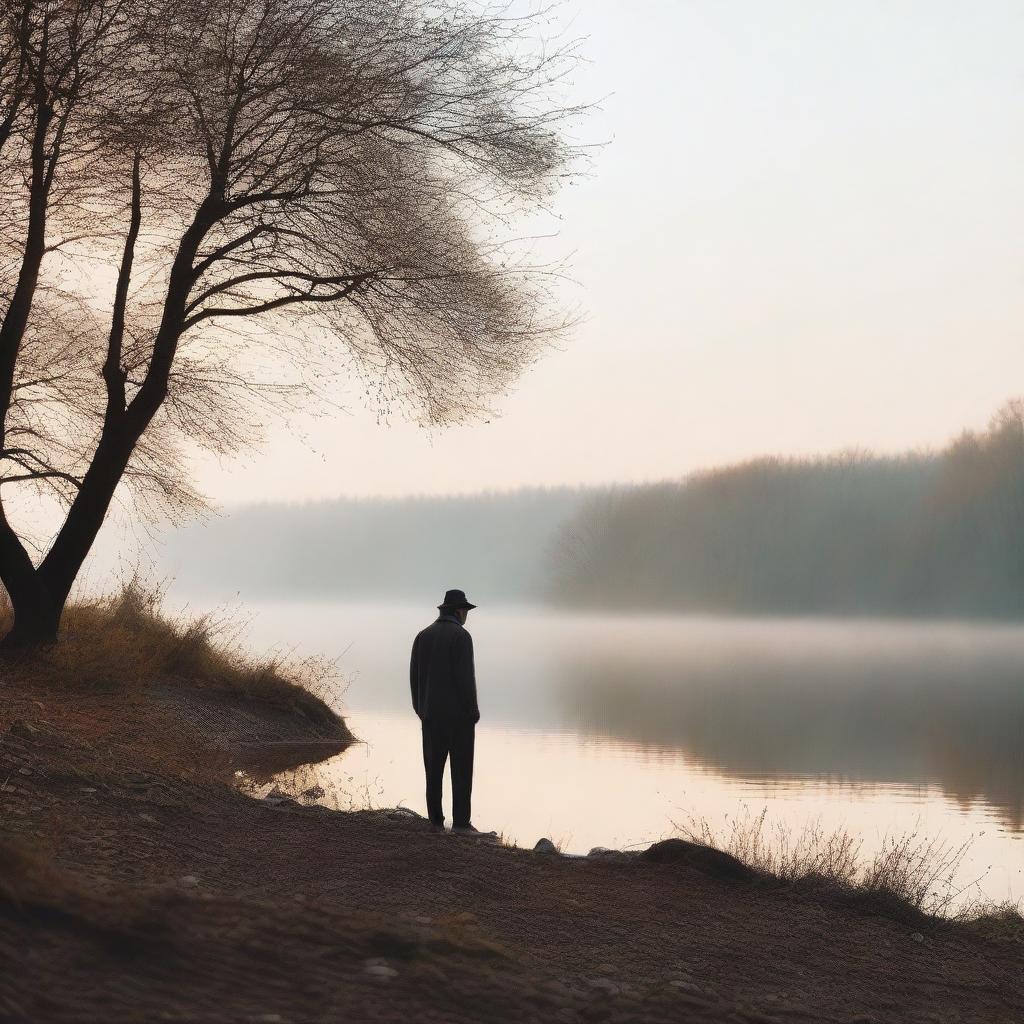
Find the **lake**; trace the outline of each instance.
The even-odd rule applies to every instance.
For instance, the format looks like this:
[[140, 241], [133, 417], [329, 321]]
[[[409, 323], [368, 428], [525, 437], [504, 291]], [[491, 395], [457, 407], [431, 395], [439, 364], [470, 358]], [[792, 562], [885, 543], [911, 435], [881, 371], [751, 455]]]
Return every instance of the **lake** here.
[[[1024, 626], [958, 623], [578, 615], [533, 608], [492, 608], [472, 612], [480, 706], [474, 791], [474, 823], [529, 846], [545, 835], [570, 852], [643, 846], [703, 821], [718, 833], [764, 812], [770, 827], [797, 833], [806, 828], [845, 829], [862, 837], [867, 854], [889, 837], [915, 832], [956, 846], [970, 842], [956, 879], [972, 893], [999, 900], [1024, 898]], [[346, 686], [334, 696], [360, 742], [314, 772], [342, 806], [408, 806], [424, 814], [418, 722], [409, 706], [408, 657], [413, 635], [435, 617], [430, 608], [287, 603], [253, 605], [247, 643], [337, 658]]]

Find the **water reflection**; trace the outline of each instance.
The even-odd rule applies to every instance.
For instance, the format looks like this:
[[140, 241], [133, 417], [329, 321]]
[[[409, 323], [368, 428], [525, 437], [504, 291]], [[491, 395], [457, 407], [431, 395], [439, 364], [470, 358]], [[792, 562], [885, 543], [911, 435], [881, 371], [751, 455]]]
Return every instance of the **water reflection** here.
[[563, 652], [555, 676], [564, 719], [589, 732], [667, 750], [682, 749], [700, 762], [721, 772], [755, 778], [838, 778], [889, 783], [938, 783], [945, 793], [965, 806], [980, 798], [993, 807], [1008, 827], [1020, 831], [1024, 798], [1024, 635], [1019, 629], [915, 624], [728, 623], [687, 621], [655, 632], [657, 642], [637, 643], [630, 651], [604, 641], [589, 651]]
[[[481, 609], [469, 623], [476, 643], [482, 721], [477, 761], [475, 803], [483, 823], [531, 845], [541, 834], [563, 839], [568, 850], [654, 841], [688, 816], [718, 821], [744, 806], [800, 829], [813, 820], [863, 836], [868, 850], [882, 835], [916, 830], [958, 843], [974, 838], [974, 852], [964, 867], [964, 882], [985, 876], [987, 894], [999, 899], [1024, 895], [1024, 628], [967, 624], [571, 616], [530, 609]], [[421, 608], [287, 604], [261, 607], [252, 637], [272, 637], [296, 649], [336, 655], [351, 684], [343, 700], [354, 731], [365, 741], [323, 769], [340, 787], [391, 805], [399, 802], [423, 810], [418, 725], [409, 707], [408, 654], [411, 638], [431, 617]]]

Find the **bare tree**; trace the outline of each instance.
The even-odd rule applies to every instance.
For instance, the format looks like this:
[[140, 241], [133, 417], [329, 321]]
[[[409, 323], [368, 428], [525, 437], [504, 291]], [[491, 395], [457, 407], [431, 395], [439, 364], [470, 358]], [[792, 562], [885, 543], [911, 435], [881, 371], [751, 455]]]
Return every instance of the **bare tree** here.
[[[562, 322], [551, 308], [541, 275], [502, 239], [518, 216], [544, 202], [579, 154], [562, 133], [576, 109], [557, 99], [576, 60], [571, 44], [548, 48], [537, 35], [547, 10], [526, 15], [461, 0], [72, 0], [26, 3], [4, 5], [0, 60], [0, 183], [10, 198], [1, 240], [4, 306], [0, 330], [0, 573], [16, 612], [8, 647], [53, 639], [67, 596], [122, 482], [132, 482], [179, 508], [196, 498], [180, 475], [182, 437], [223, 452], [245, 444], [259, 401], [290, 401], [297, 393], [267, 367], [344, 365], [377, 390], [381, 401], [409, 403], [425, 421], [444, 425], [477, 414], [513, 382]], [[9, 487], [46, 488], [66, 504], [62, 525], [37, 560], [7, 514]]]

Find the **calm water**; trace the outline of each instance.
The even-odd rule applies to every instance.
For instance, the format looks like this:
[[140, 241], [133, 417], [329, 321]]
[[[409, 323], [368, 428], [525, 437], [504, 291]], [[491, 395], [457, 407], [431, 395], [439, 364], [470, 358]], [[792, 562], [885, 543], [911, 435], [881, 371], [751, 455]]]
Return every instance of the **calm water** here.
[[[915, 831], [956, 844], [973, 841], [958, 878], [963, 885], [979, 878], [982, 893], [994, 899], [1024, 898], [1024, 627], [963, 624], [575, 616], [536, 610], [479, 610], [472, 615], [481, 710], [474, 793], [474, 822], [530, 845], [545, 835], [572, 851], [647, 844], [701, 819], [717, 830], [766, 809], [769, 822], [793, 829], [844, 827], [862, 836], [868, 851], [886, 836]], [[361, 743], [317, 770], [347, 802], [424, 809], [418, 726], [409, 704], [408, 654], [413, 634], [432, 620], [430, 609], [313, 604], [257, 605], [249, 636], [255, 647], [279, 646], [338, 657], [348, 686], [338, 699]]]

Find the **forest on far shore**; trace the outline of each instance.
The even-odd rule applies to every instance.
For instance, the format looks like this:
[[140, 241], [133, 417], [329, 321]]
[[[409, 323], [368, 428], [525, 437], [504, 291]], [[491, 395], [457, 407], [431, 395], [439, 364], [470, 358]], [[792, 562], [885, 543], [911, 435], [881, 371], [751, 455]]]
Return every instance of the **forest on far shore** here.
[[582, 609], [678, 611], [749, 614], [833, 614], [1015, 618], [1024, 616], [1024, 402], [1005, 405], [984, 432], [965, 432], [940, 451], [889, 456], [853, 453], [810, 459], [762, 458], [666, 483], [589, 488], [534, 489], [464, 496], [327, 501], [297, 505], [269, 504], [238, 508], [217, 521], [190, 526], [169, 538], [163, 565], [190, 592], [201, 579], [204, 596], [236, 594], [246, 599], [430, 601], [449, 586], [463, 587], [479, 604], [542, 603]]
[[983, 433], [966, 432], [939, 452], [891, 457], [851, 454], [804, 460], [768, 458], [697, 474], [683, 482], [621, 489], [596, 497], [559, 534], [552, 596], [561, 603], [578, 606], [661, 608], [708, 612], [774, 614], [957, 615], [1000, 618], [1024, 616], [1024, 403], [1006, 405]]

